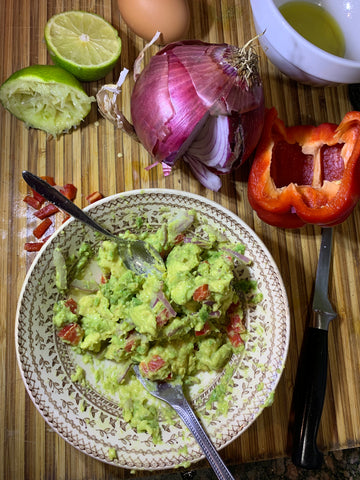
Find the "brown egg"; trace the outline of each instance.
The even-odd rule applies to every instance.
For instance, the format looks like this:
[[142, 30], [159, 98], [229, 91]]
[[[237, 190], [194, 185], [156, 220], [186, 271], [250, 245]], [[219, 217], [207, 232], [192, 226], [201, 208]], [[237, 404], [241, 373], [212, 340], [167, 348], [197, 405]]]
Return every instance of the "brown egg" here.
[[185, 38], [190, 24], [190, 14], [187, 0], [118, 0], [118, 5], [121, 16], [127, 25], [139, 36], [148, 41], [152, 39], [156, 32], [160, 31], [162, 35], [157, 42], [162, 45]]

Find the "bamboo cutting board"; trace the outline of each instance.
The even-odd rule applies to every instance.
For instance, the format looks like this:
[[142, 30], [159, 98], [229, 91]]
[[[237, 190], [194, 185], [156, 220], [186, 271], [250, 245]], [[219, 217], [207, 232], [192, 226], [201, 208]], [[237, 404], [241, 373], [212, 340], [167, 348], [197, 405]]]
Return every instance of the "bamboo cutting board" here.
[[[320, 228], [308, 226], [300, 230], [286, 231], [268, 226], [259, 220], [248, 204], [246, 182], [249, 171], [249, 162], [223, 180], [223, 188], [217, 193], [204, 189], [192, 176], [187, 168], [179, 165], [170, 176], [163, 178], [161, 167], [145, 170], [152, 160], [142, 147], [120, 132], [100, 116], [94, 104], [92, 111], [80, 128], [57, 139], [47, 137], [44, 132], [26, 129], [22, 123], [0, 107], [1, 175], [1, 291], [2, 313], [0, 317], [0, 471], [0, 478], [13, 480], [67, 479], [87, 479], [134, 478], [134, 474], [102, 463], [84, 455], [68, 444], [48, 427], [28, 397], [16, 363], [14, 336], [14, 325], [17, 300], [26, 272], [34, 257], [24, 252], [24, 242], [30, 238], [34, 224], [23, 201], [28, 189], [21, 177], [22, 170], [27, 169], [39, 175], [52, 175], [58, 184], [73, 183], [78, 189], [76, 203], [83, 208], [87, 203], [85, 197], [97, 189], [105, 196], [131, 189], [155, 187], [183, 190], [199, 194], [218, 202], [238, 215], [260, 236], [272, 254], [282, 274], [289, 298], [292, 328], [287, 363], [273, 403], [245, 433], [220, 453], [228, 465], [288, 455], [288, 433], [292, 393], [308, 307], [314, 280], [320, 243]], [[360, 303], [358, 294], [360, 282], [360, 254], [358, 240], [360, 229], [360, 211], [358, 206], [349, 219], [335, 229], [333, 257], [330, 285], [330, 298], [339, 315], [329, 329], [329, 373], [324, 409], [319, 434], [319, 446], [324, 450], [342, 449], [360, 445]], [[103, 83], [114, 83], [123, 67], [131, 68], [144, 42], [129, 31], [120, 18], [115, 1], [53, 0], [9, 0], [2, 2], [0, 20], [0, 73], [2, 82], [13, 72], [28, 65], [51, 63], [43, 39], [43, 30], [47, 20], [54, 14], [66, 10], [79, 9], [97, 13], [109, 21], [119, 30], [123, 44], [121, 61], [104, 82], [87, 83], [84, 88], [93, 96]], [[299, 85], [283, 76], [259, 50], [266, 105], [275, 107], [287, 125], [328, 122], [338, 123], [350, 108], [346, 86], [325, 89]], [[190, 37], [212, 42], [224, 42], [241, 46], [255, 35], [248, 0], [189, 0], [192, 18]], [[130, 117], [129, 100], [134, 81], [129, 77], [123, 88], [122, 102], [125, 114]], [[148, 53], [145, 61], [160, 48], [155, 46]], [[148, 472], [138, 472], [135, 477], [146, 476]], [[195, 468], [207, 465], [204, 461]]]

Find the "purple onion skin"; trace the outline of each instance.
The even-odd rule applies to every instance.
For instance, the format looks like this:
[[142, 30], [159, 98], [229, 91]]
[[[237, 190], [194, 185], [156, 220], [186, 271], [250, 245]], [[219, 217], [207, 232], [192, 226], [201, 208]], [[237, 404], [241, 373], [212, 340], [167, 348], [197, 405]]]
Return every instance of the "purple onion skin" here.
[[[227, 170], [222, 169], [218, 173], [228, 173], [234, 165], [242, 164], [251, 154], [257, 145], [262, 130], [264, 114], [264, 98], [261, 80], [256, 67], [249, 81], [244, 77], [239, 76], [235, 67], [228, 60], [242, 50], [226, 44], [212, 44], [199, 41], [184, 41], [170, 44], [153, 56], [138, 77], [131, 97], [131, 116], [136, 133], [140, 141], [157, 162], [162, 162], [172, 165], [184, 152], [206, 119], [210, 115], [224, 115], [231, 117], [230, 122], [234, 124], [234, 119], [238, 119], [239, 124], [233, 126], [234, 132], [239, 131], [232, 141], [229, 137], [229, 143], [232, 153]], [[216, 172], [216, 168], [211, 167], [211, 171]]]

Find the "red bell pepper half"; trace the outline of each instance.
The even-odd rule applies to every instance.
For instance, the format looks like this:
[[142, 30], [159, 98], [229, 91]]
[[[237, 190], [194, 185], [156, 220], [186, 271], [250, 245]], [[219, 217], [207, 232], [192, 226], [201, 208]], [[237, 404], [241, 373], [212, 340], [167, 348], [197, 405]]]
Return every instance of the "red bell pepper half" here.
[[352, 212], [360, 197], [360, 112], [350, 112], [346, 114], [340, 124], [324, 123], [317, 126], [295, 126], [286, 128], [278, 116], [276, 109], [272, 108], [266, 112], [264, 126], [261, 138], [255, 153], [248, 180], [248, 198], [251, 205], [261, 220], [271, 225], [286, 228], [298, 228], [308, 223], [323, 226], [332, 226], [343, 222]]

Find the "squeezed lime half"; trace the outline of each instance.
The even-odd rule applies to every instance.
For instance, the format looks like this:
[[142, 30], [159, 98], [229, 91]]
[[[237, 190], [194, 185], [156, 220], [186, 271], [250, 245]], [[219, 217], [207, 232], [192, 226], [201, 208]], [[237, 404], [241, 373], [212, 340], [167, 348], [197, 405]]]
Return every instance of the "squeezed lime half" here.
[[25, 122], [27, 126], [43, 130], [52, 135], [56, 136], [77, 126], [89, 114], [91, 107], [91, 103], [95, 101], [95, 97], [89, 97], [78, 80], [69, 72], [57, 66], [49, 65], [33, 65], [20, 70], [12, 74], [0, 87], [0, 101], [7, 110], [21, 120]]

